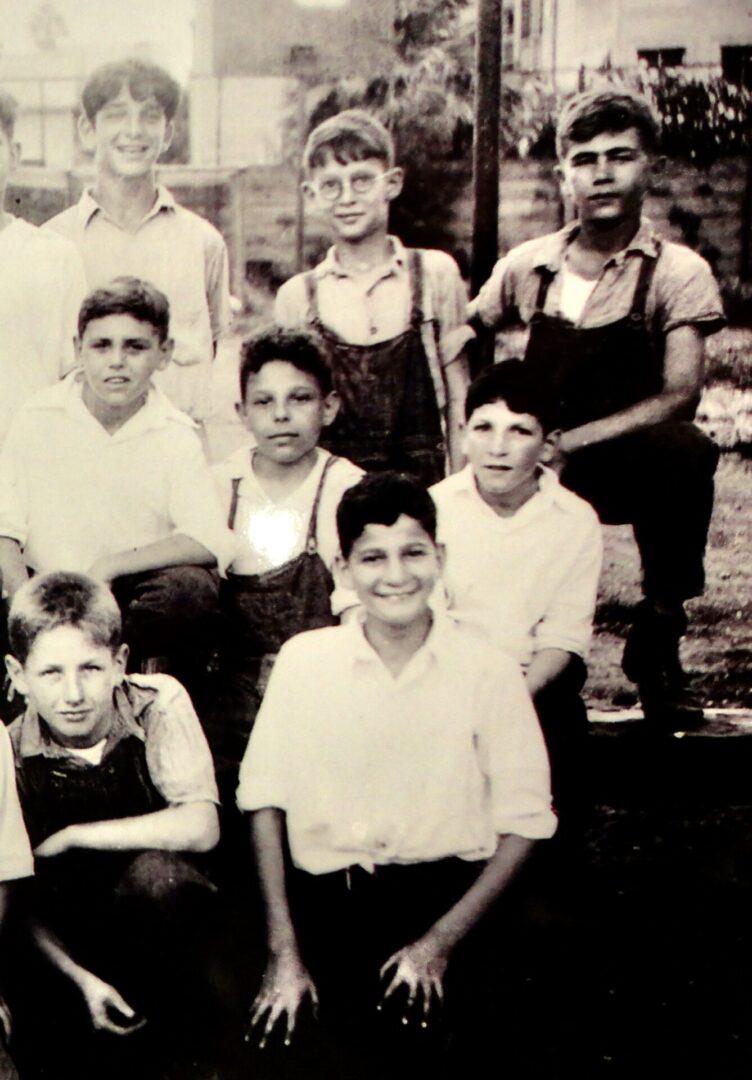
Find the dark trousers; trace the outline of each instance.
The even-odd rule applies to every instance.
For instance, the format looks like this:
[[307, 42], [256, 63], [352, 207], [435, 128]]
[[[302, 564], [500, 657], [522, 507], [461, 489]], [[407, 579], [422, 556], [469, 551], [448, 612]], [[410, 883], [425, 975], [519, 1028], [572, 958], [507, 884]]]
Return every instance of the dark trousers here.
[[537, 694], [534, 701], [549, 756], [554, 807], [559, 817], [559, 824], [555, 843], [560, 844], [564, 836], [579, 836], [585, 827], [592, 807], [592, 802], [586, 756], [588, 731], [587, 710], [580, 694], [587, 675], [585, 664], [579, 656], [572, 655], [564, 671]]
[[[16, 1024], [13, 1047], [22, 1077], [43, 1077], [58, 1080], [98, 1080], [102, 1077], [163, 1077], [165, 1068], [175, 1068], [175, 1077], [206, 1075], [218, 1051], [219, 1006], [211, 990], [212, 938], [216, 921], [216, 889], [206, 877], [182, 855], [148, 850], [139, 854], [71, 853], [59, 857], [34, 885], [30, 901], [43, 920], [52, 927], [77, 961], [114, 987], [147, 1023], [139, 1030], [126, 1036], [94, 1031], [79, 991], [26, 944], [17, 943], [9, 990]], [[200, 1060], [207, 1064], [205, 1073], [191, 1071]]]
[[575, 452], [569, 459], [561, 478], [563, 483], [592, 504], [605, 524], [632, 523], [642, 564], [645, 597], [675, 603], [700, 594], [704, 587], [704, 555], [714, 496], [713, 479], [719, 456], [718, 447], [692, 423], [679, 421], [660, 424], [646, 430]]
[[518, 995], [514, 956], [519, 922], [514, 899], [506, 896], [452, 953], [444, 982], [445, 1004], [433, 1008], [426, 1029], [420, 1026], [420, 1010], [408, 1011], [405, 987], [377, 1009], [391, 978], [381, 979], [378, 971], [394, 952], [420, 938], [469, 888], [485, 864], [447, 858], [430, 864], [378, 867], [373, 875], [359, 868], [319, 876], [293, 870], [289, 878], [290, 902], [304, 960], [317, 987], [320, 1003], [317, 1017], [305, 1006], [291, 1046], [284, 1048], [280, 1032], [275, 1032], [264, 1050], [252, 1049], [246, 1074], [261, 1080], [406, 1080], [422, 1076], [456, 1080], [481, 1073], [481, 1062], [487, 1065], [489, 1053], [495, 1053], [501, 1003]]
[[123, 614], [123, 638], [129, 645], [131, 658], [129, 668], [137, 671], [145, 659], [159, 658], [169, 672], [186, 685], [197, 706], [205, 685], [206, 667], [217, 641], [219, 621], [218, 578], [213, 571], [201, 566], [178, 566], [117, 578], [112, 584], [112, 589]]

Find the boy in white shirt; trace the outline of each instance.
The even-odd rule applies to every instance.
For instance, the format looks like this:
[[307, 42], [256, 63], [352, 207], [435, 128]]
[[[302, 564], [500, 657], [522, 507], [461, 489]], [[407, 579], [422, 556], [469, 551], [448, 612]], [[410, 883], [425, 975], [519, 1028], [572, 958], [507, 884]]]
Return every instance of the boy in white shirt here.
[[486, 369], [472, 382], [466, 400], [463, 448], [469, 462], [463, 470], [431, 488], [439, 514], [438, 534], [448, 553], [444, 581], [451, 609], [482, 627], [493, 641], [522, 665], [548, 743], [557, 809], [562, 813], [569, 791], [576, 798], [586, 712], [579, 693], [585, 679], [584, 656], [591, 632], [602, 553], [601, 527], [591, 505], [561, 486], [555, 473], [545, 466], [555, 454], [559, 434], [550, 397], [521, 361], [509, 360]]
[[[361, 617], [344, 625], [300, 634], [282, 647], [241, 767], [238, 806], [253, 813], [252, 831], [267, 914], [268, 958], [263, 982], [253, 1006], [251, 1039], [264, 1047], [278, 1040], [291, 1075], [309, 1076], [312, 1059], [329, 1078], [438, 1076], [450, 1058], [447, 1042], [458, 1007], [482, 1001], [499, 976], [497, 961], [481, 972], [465, 966], [493, 955], [480, 937], [468, 954], [467, 936], [511, 884], [536, 842], [555, 831], [544, 744], [518, 667], [468, 627], [433, 612], [428, 602], [442, 570], [443, 550], [436, 542], [435, 505], [418, 481], [404, 474], [369, 474], [343, 495], [337, 515], [344, 576], [361, 603]], [[295, 1030], [300, 1012], [320, 999], [320, 1015], [310, 1032]], [[489, 1050], [482, 1028], [452, 1053]], [[497, 929], [507, 939], [510, 923], [500, 917]], [[286, 868], [284, 854], [288, 844], [293, 868]]]
[[339, 550], [335, 514], [342, 494], [362, 477], [362, 470], [345, 458], [334, 456], [318, 445], [322, 431], [336, 415], [339, 403], [332, 385], [332, 377], [315, 339], [308, 334], [271, 328], [246, 341], [242, 349], [239, 413], [255, 445], [242, 447], [213, 470], [230, 529], [234, 529], [237, 551], [220, 592], [225, 623], [216, 731], [212, 734], [216, 757], [232, 765], [234, 789], [238, 768], [273, 659], [284, 642], [296, 633], [334, 623], [347, 598], [342, 590], [334, 597], [334, 563]]
[[[70, 242], [0, 209], [0, 323], [3, 329], [0, 359], [0, 445], [4, 438], [11, 420], [19, 408], [36, 390], [56, 381], [75, 365], [74, 341], [78, 311], [86, 290], [83, 266], [78, 253]], [[17, 104], [10, 95], [0, 90], [0, 208], [5, 205], [8, 182], [19, 158], [19, 147], [14, 138]]]
[[194, 421], [176, 409], [151, 383], [152, 374], [169, 363], [172, 347], [168, 298], [151, 285], [133, 278], [121, 278], [89, 294], [80, 310], [77, 349], [81, 366], [56, 385], [44, 389], [27, 402], [13, 422], [0, 458], [0, 570], [4, 592], [11, 598], [32, 572], [75, 569], [111, 584], [121, 606], [136, 663], [148, 658], [166, 658], [171, 672], [194, 686], [201, 660], [212, 647], [218, 613], [217, 586], [211, 566], [223, 571], [233, 554], [233, 536], [226, 530]]

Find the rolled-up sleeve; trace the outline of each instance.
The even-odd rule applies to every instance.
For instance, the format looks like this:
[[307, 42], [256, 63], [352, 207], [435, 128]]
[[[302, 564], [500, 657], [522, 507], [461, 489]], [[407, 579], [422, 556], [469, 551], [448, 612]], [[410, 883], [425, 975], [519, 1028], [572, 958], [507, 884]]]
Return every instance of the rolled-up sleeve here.
[[536, 714], [519, 668], [510, 658], [499, 654], [499, 664], [480, 687], [481, 699], [478, 704], [484, 719], [478, 732], [477, 743], [480, 765], [489, 785], [492, 821], [498, 835], [513, 834], [533, 840], [550, 838], [556, 830], [557, 820], [552, 808], [548, 757]]
[[199, 721], [187, 692], [178, 681], [167, 675], [149, 676], [149, 680], [158, 690], [156, 698], [148, 707], [142, 722], [146, 737], [146, 756], [149, 773], [155, 785], [168, 804], [175, 805], [204, 801], [219, 802], [212, 757]]
[[0, 883], [30, 876], [34, 873], [34, 863], [29, 841], [24, 824], [16, 787], [13, 754], [9, 737], [5, 726], [0, 723]]
[[193, 431], [180, 431], [180, 446], [175, 432], [175, 451], [170, 472], [169, 513], [174, 530], [195, 540], [209, 550], [216, 559], [219, 572], [223, 575], [236, 556], [236, 545], [233, 533], [226, 525], [217, 490], [198, 438]]
[[270, 807], [286, 810], [289, 803], [289, 779], [289, 762], [283, 749], [294, 736], [294, 723], [301, 685], [310, 685], [311, 673], [302, 672], [288, 646], [284, 644], [277, 658], [241, 764], [237, 792], [237, 805], [241, 810], [250, 811]]
[[595, 513], [582, 530], [579, 544], [568, 545], [566, 550], [567, 558], [559, 567], [560, 574], [558, 587], [552, 596], [544, 617], [534, 629], [535, 652], [548, 648], [556, 648], [584, 657], [590, 640], [603, 554], [602, 530]]
[[680, 326], [693, 325], [704, 335], [716, 332], [724, 326], [726, 321], [718, 285], [707, 262], [695, 252], [678, 244], [667, 244], [662, 250], [656, 269], [656, 310], [662, 332], [667, 333]]
[[212, 337], [214, 342], [229, 329], [231, 321], [229, 277], [229, 263], [227, 247], [221, 235], [216, 233], [206, 247], [205, 277], [206, 283], [206, 295], [210, 318]]
[[513, 302], [510, 277], [510, 259], [508, 255], [496, 262], [489, 278], [479, 291], [478, 296], [471, 301], [467, 309], [467, 316], [471, 318], [477, 316], [487, 326], [492, 327], [501, 322], [504, 315]]
[[25, 545], [28, 534], [28, 503], [22, 452], [24, 443], [23, 418], [17, 418], [11, 425], [0, 453], [0, 536], [16, 540], [21, 546]]

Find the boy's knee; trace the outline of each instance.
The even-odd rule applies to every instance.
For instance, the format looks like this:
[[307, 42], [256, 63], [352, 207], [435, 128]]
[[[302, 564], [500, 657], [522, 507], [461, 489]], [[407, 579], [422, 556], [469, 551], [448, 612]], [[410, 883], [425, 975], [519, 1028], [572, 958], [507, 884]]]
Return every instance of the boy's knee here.
[[646, 452], [651, 468], [661, 468], [676, 469], [683, 477], [713, 477], [719, 458], [719, 448], [708, 436], [692, 423], [687, 421], [674, 421], [657, 425], [640, 433], [640, 439]]
[[115, 889], [116, 896], [121, 899], [137, 899], [164, 904], [183, 896], [186, 892], [196, 894], [196, 890], [207, 897], [216, 891], [216, 887], [194, 866], [182, 854], [165, 851], [145, 851], [135, 857], [124, 872]]

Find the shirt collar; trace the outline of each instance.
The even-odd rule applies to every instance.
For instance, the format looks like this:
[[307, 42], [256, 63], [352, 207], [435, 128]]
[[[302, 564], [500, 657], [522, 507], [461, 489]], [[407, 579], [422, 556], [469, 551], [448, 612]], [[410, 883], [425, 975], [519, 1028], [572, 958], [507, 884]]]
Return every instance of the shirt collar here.
[[[458, 620], [449, 612], [432, 610], [433, 621], [426, 639], [410, 660], [397, 682], [401, 679], [404, 674], [418, 666], [422, 670], [425, 663], [434, 660], [441, 662], [442, 654], [446, 654], [447, 640]], [[366, 637], [364, 628], [365, 614], [360, 608], [351, 622], [345, 625], [350, 637], [351, 656], [354, 663], [375, 664], [386, 669], [377, 653]], [[451, 656], [453, 646], [449, 642], [449, 653]]]
[[[568, 494], [562, 486], [556, 473], [552, 469], [540, 465], [538, 478], [539, 488], [523, 506], [516, 513], [507, 518], [498, 518], [507, 522], [513, 522], [523, 510], [527, 514], [531, 511], [525, 509], [529, 507], [537, 513], [537, 508], [556, 504], [566, 511], [568, 507]], [[483, 499], [478, 490], [472, 467], [469, 463], [459, 473], [455, 474], [456, 490], [465, 493], [484, 507], [495, 517], [499, 517], [492, 508]]]
[[[195, 429], [197, 425], [189, 416], [175, 407], [158, 387], [151, 384], [144, 404], [111, 438], [142, 433], [147, 430], [161, 428], [172, 422]], [[97, 422], [83, 403], [82, 392], [83, 371], [79, 366], [70, 372], [54, 387], [58, 392], [47, 396], [34, 407], [40, 409], [62, 410], [77, 420]]]
[[[391, 245], [392, 253], [389, 260], [381, 268], [383, 272], [381, 276], [386, 276], [393, 272], [403, 271], [407, 264], [407, 251], [398, 236], [390, 235], [387, 238]], [[341, 265], [337, 255], [336, 244], [329, 248], [325, 257], [312, 272], [319, 279], [328, 275], [343, 278], [351, 276]]]
[[[534, 266], [535, 270], [546, 269], [555, 274], [561, 269], [566, 251], [579, 232], [580, 226], [576, 220], [567, 224], [559, 231], [542, 238], [538, 254]], [[656, 259], [660, 253], [660, 237], [649, 219], [642, 217], [639, 227], [633, 238], [625, 248], [610, 257], [606, 265], [621, 265], [629, 254], [639, 254]]]
[[[145, 742], [145, 732], [138, 720], [155, 696], [155, 691], [128, 683], [115, 689], [113, 696], [113, 717], [110, 729], [107, 735], [103, 756], [107, 755], [118, 743], [128, 736], [132, 735]], [[22, 759], [40, 755], [50, 759], [71, 757], [68, 749], [53, 739], [47, 726], [33, 707], [29, 706], [22, 717], [19, 744], [19, 752]]]
[[[79, 201], [79, 205], [83, 221], [84, 227], [88, 226], [95, 215], [100, 214], [110, 220], [103, 209], [94, 197], [92, 189], [87, 188], [83, 192]], [[177, 208], [174, 196], [163, 185], [158, 185], [156, 201], [144, 218], [141, 224], [163, 211], [173, 211]]]

